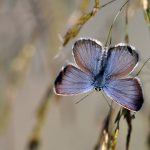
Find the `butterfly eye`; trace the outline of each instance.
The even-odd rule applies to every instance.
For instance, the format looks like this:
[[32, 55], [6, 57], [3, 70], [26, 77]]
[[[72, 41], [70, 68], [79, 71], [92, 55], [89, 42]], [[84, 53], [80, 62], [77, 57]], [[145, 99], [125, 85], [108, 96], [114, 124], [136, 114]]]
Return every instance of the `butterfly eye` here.
[[96, 87], [95, 90], [97, 91], [101, 91], [101, 88]]

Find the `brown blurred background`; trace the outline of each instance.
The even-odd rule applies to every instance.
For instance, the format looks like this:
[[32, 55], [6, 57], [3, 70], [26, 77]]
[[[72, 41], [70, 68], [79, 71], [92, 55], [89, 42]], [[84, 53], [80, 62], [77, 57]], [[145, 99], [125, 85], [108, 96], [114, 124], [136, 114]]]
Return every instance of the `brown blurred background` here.
[[[69, 61], [73, 62], [72, 52], [71, 48], [74, 41], [81, 37], [87, 37], [96, 38], [105, 44], [110, 26], [115, 16], [119, 9], [125, 1], [117, 1], [110, 4], [97, 12], [96, 16], [91, 19], [86, 23], [77, 36], [64, 47], [61, 46], [62, 44], [60, 37], [64, 35], [69, 27], [71, 27], [77, 16], [81, 13], [80, 9], [86, 12], [92, 9], [95, 0], [1, 0], [0, 3], [0, 150], [27, 150], [30, 140], [34, 138], [32, 134], [36, 125], [38, 117], [36, 113], [42, 104], [46, 91], [53, 83], [55, 78], [62, 66]], [[36, 135], [40, 140], [39, 150], [93, 150], [98, 138], [102, 125], [103, 121], [109, 110], [106, 101], [100, 93], [95, 93], [89, 96], [82, 102], [76, 105], [75, 101], [80, 99], [84, 95], [68, 97], [56, 97], [52, 92], [45, 107], [44, 120], [41, 119], [40, 134]], [[140, 76], [143, 85], [145, 101], [141, 111], [136, 114], [136, 118], [133, 122], [133, 129], [130, 146], [130, 150], [149, 150], [147, 142], [150, 126], [149, 118], [150, 112], [150, 95], [149, 91], [150, 87], [150, 62], [144, 68]], [[139, 64], [140, 67], [150, 56], [150, 32], [145, 21], [142, 8], [141, 9], [140, 0], [133, 0], [130, 5], [128, 31], [130, 44], [138, 49], [141, 58]], [[125, 31], [125, 13], [123, 12], [118, 18], [114, 26], [112, 36], [112, 44], [116, 44], [124, 41]], [[117, 144], [117, 150], [121, 150], [125, 149], [127, 126], [124, 120], [122, 119]], [[109, 1], [107, 0], [100, 0], [101, 5]], [[79, 6], [86, 6], [82, 8]]]

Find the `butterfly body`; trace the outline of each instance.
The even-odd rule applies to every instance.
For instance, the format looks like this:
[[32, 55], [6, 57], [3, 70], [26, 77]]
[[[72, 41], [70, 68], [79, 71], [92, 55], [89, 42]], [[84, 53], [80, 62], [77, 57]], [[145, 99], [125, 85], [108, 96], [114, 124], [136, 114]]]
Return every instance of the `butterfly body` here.
[[87, 92], [93, 89], [97, 91], [103, 90], [105, 94], [120, 105], [130, 110], [134, 111], [138, 111], [142, 107], [143, 101], [143, 94], [139, 78], [127, 77], [134, 69], [137, 65], [139, 58], [138, 54], [133, 47], [126, 44], [119, 44], [115, 46], [110, 48], [106, 48], [102, 46], [102, 45], [99, 41], [92, 39], [81, 39], [76, 41], [73, 47], [73, 54], [77, 67], [73, 65], [69, 64], [63, 68], [57, 77], [54, 84], [54, 90], [56, 94], [63, 95], [73, 95]]
[[104, 74], [104, 70], [101, 70], [103, 71], [99, 71], [101, 72], [95, 77], [94, 84], [93, 84], [95, 88], [96, 91], [101, 91], [101, 89], [105, 86], [106, 80]]

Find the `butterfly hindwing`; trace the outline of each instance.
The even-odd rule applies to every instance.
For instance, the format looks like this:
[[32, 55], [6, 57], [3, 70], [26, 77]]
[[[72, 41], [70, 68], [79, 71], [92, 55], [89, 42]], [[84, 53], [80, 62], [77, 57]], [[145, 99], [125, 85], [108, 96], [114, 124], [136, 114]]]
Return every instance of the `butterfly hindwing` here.
[[93, 87], [91, 83], [93, 79], [92, 78], [92, 77], [88, 75], [74, 66], [69, 64], [70, 65], [68, 65], [60, 72], [55, 81], [54, 85], [54, 89], [56, 93], [57, 94], [66, 95], [70, 95], [82, 93], [86, 92], [92, 89]]
[[116, 102], [122, 106], [130, 110], [134, 111], [138, 111], [142, 106], [143, 102], [143, 98], [142, 89], [138, 78], [127, 78], [123, 79], [111, 80], [108, 81], [103, 89], [107, 96], [108, 96]]

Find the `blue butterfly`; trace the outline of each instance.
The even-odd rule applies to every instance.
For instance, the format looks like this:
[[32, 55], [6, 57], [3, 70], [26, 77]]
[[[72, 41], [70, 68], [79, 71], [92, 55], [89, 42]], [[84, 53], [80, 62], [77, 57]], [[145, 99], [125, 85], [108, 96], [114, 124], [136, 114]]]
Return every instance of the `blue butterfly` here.
[[73, 54], [76, 64], [76, 65], [69, 64], [65, 67], [62, 70], [57, 77], [54, 84], [54, 90], [56, 94], [61, 95], [73, 95], [87, 92], [93, 89], [97, 91], [103, 90], [106, 95], [119, 104], [124, 107], [130, 110], [134, 111], [138, 111], [142, 107], [143, 101], [143, 94], [141, 86], [140, 81], [137, 77], [127, 77], [134, 69], [137, 65], [139, 58], [138, 54], [133, 47], [126, 44], [119, 44], [113, 47], [108, 48], [104, 48], [100, 42], [94, 39], [80, 39], [76, 41], [73, 47]]

